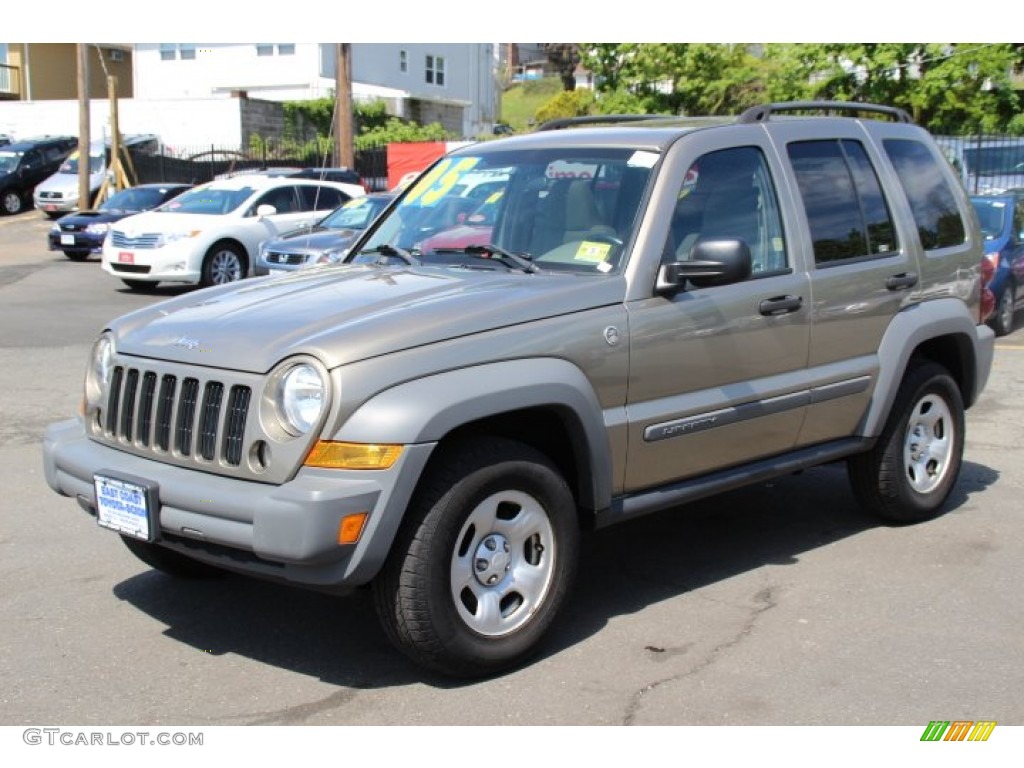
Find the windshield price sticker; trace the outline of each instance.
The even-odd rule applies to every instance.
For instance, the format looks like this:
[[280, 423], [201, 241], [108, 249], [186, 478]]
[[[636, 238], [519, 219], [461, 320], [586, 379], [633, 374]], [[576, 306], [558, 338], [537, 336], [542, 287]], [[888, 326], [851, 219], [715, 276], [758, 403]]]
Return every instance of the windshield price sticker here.
[[97, 506], [97, 521], [100, 526], [127, 535], [144, 540], [150, 540], [151, 524], [151, 506], [147, 488], [141, 485], [101, 475], [94, 475], [94, 481]]

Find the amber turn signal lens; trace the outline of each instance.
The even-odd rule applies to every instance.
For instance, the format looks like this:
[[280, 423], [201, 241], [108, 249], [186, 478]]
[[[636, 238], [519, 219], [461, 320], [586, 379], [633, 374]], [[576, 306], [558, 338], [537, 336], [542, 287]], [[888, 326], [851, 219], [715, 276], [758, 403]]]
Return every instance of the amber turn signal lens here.
[[369, 513], [363, 512], [348, 515], [341, 520], [338, 531], [338, 544], [351, 544], [357, 542], [360, 536], [367, 517]]
[[362, 444], [328, 441], [318, 441], [307, 456], [305, 465], [311, 467], [368, 470], [388, 469], [396, 462], [402, 451], [403, 445]]

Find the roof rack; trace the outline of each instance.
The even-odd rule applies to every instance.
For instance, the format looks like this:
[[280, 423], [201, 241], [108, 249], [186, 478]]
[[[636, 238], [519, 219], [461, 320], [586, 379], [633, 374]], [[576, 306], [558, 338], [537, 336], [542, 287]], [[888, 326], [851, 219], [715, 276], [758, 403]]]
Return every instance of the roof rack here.
[[538, 127], [537, 131], [561, 130], [565, 128], [586, 125], [613, 124], [649, 120], [666, 116], [638, 114], [616, 114], [614, 115], [592, 115], [553, 119], [545, 122]]
[[795, 101], [764, 104], [749, 108], [742, 113], [737, 119], [737, 123], [751, 123], [767, 121], [773, 113], [804, 111], [851, 112], [870, 112], [883, 114], [893, 118], [896, 122], [913, 123], [912, 119], [906, 111], [893, 107], [869, 103], [828, 101]]

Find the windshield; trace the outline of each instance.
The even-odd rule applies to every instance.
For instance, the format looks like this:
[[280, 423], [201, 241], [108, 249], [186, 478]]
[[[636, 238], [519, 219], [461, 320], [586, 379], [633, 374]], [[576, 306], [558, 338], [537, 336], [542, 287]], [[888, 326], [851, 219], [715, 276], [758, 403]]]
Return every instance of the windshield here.
[[5, 174], [15, 171], [18, 165], [20, 153], [8, 152], [0, 151], [0, 173]]
[[237, 209], [246, 202], [255, 190], [249, 187], [244, 187], [237, 189], [213, 189], [200, 187], [188, 191], [155, 209], [160, 212], [167, 212], [214, 215], [224, 215]]
[[137, 188], [131, 188], [116, 193], [99, 206], [99, 210], [109, 211], [114, 210], [141, 211], [148, 210], [159, 204], [163, 197], [161, 190], [156, 188], [141, 189]]
[[1009, 210], [1009, 206], [1004, 201], [979, 198], [972, 198], [972, 203], [976, 211], [984, 238], [990, 240], [997, 238], [1002, 234]]
[[502, 251], [533, 262], [539, 270], [607, 274], [620, 269], [624, 246], [633, 235], [643, 194], [659, 156], [653, 152], [619, 148], [572, 148], [552, 149], [514, 149], [445, 157], [424, 175], [379, 224], [351, 261], [379, 261], [379, 255], [391, 256], [394, 249], [403, 250], [424, 264], [453, 264], [474, 268], [508, 268], [509, 259], [491, 264], [479, 257], [480, 245], [489, 256]]
[[[58, 172], [62, 173], [77, 174], [79, 171], [79, 164], [77, 155], [68, 158], [60, 167]], [[90, 155], [89, 170], [91, 174], [101, 172], [104, 167], [104, 158], [101, 156]]]
[[390, 198], [357, 197], [350, 200], [323, 219], [318, 226], [331, 229], [365, 229], [392, 199]]

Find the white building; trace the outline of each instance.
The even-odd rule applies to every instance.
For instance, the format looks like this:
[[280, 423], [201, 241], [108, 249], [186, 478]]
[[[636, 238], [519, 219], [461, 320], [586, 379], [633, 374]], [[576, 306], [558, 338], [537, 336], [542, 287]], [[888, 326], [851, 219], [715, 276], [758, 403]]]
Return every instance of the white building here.
[[[223, 43], [219, 44], [139, 43], [133, 47], [135, 98], [139, 100], [202, 99], [243, 93], [252, 98], [279, 101], [318, 98], [332, 94], [335, 83], [335, 44], [297, 43]], [[356, 99], [384, 98], [393, 114], [426, 123], [439, 121], [448, 129], [469, 137], [489, 131], [497, 119], [499, 104], [494, 43], [441, 43], [437, 44], [353, 43], [351, 49], [353, 92]]]

